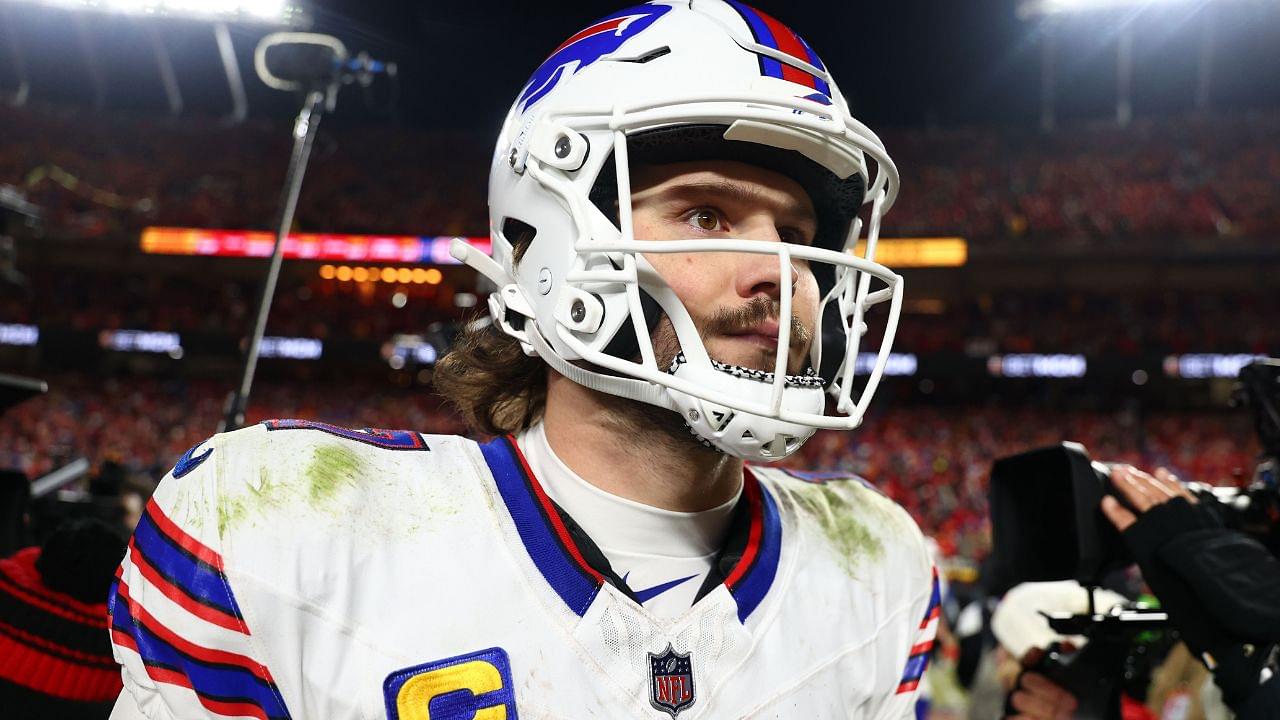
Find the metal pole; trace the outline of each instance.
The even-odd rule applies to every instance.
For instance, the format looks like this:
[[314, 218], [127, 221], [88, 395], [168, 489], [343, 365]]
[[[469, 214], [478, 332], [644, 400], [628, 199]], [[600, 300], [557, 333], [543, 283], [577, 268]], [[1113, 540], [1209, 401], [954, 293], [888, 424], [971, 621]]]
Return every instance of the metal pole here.
[[1211, 84], [1216, 41], [1214, 14], [1211, 8], [1205, 8], [1204, 15], [1201, 25], [1195, 104], [1196, 111], [1206, 113], [1210, 110], [1211, 96]]
[[183, 102], [175, 71], [172, 64], [170, 56], [158, 32], [154, 23], [147, 23], [146, 28], [170, 110], [170, 114], [176, 117], [181, 114], [183, 107]]
[[1055, 40], [1055, 27], [1051, 21], [1047, 21], [1044, 26], [1041, 45], [1041, 102], [1040, 125], [1041, 131], [1045, 133], [1052, 132], [1056, 123], [1054, 102], [1055, 68], [1056, 55]]
[[1132, 118], [1131, 90], [1132, 78], [1132, 49], [1133, 39], [1132, 22], [1125, 22], [1119, 36], [1117, 50], [1117, 70], [1116, 121], [1119, 126], [1124, 127], [1128, 125]]
[[293, 133], [294, 143], [282, 196], [279, 220], [273, 252], [268, 271], [259, 299], [257, 315], [247, 351], [243, 375], [239, 388], [230, 396], [223, 421], [218, 432], [233, 430], [242, 426], [248, 399], [253, 381], [262, 339], [282, 263], [284, 241], [291, 227], [309, 157], [326, 99], [326, 91], [313, 89], [308, 94], [295, 122]]
[[214, 25], [214, 32], [225, 74], [233, 102], [233, 109], [230, 117], [234, 123], [242, 123], [247, 116], [247, 97], [231, 37], [226, 24], [219, 22]]

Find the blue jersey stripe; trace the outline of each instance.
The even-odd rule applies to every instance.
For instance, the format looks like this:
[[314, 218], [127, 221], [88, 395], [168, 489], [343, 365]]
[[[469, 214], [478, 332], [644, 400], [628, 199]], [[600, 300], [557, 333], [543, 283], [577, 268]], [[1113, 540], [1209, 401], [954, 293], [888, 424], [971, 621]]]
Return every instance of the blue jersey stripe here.
[[134, 642], [144, 664], [180, 673], [190, 682], [191, 689], [203, 697], [222, 702], [248, 703], [260, 707], [269, 718], [289, 718], [289, 714], [278, 694], [278, 689], [243, 667], [234, 665], [201, 661], [182, 651], [134, 619], [126, 597], [121, 596], [118, 583], [112, 586], [110, 602], [113, 629], [129, 636]]
[[151, 565], [175, 586], [199, 602], [238, 618], [242, 618], [239, 608], [229, 590], [226, 578], [218, 569], [192, 556], [161, 531], [149, 515], [144, 513], [135, 531], [134, 539], [135, 547]]
[[[756, 559], [743, 577], [734, 584], [730, 589], [738, 605], [738, 617], [743, 623], [762, 601], [770, 588], [776, 575], [780, 556], [782, 527], [776, 502], [766, 487], [758, 483], [761, 499], [762, 524], [761, 543]], [[751, 478], [746, 482], [755, 482]]]
[[941, 604], [940, 585], [936, 568], [934, 568], [932, 575], [932, 587], [929, 602], [924, 617], [921, 622], [921, 628], [925, 627]]
[[522, 543], [535, 565], [548, 583], [568, 606], [579, 616], [584, 616], [601, 586], [575, 562], [549, 525], [549, 521], [529, 484], [534, 479], [526, 477], [510, 441], [504, 437], [479, 446], [493, 475], [500, 494], [515, 524]]
[[923, 676], [928, 664], [930, 653], [925, 652], [911, 656], [908, 661], [902, 678], [901, 683], [904, 683], [919, 679]]

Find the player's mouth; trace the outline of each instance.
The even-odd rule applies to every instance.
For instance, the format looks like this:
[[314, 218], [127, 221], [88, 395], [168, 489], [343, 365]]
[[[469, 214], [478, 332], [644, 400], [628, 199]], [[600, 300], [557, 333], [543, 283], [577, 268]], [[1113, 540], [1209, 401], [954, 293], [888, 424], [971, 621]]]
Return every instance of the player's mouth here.
[[[771, 318], [750, 326], [725, 332], [723, 335], [734, 340], [747, 343], [767, 349], [776, 350], [779, 343], [780, 326], [778, 320]], [[792, 325], [789, 343], [792, 350], [802, 351], [806, 348], [809, 341], [809, 332], [797, 321]]]
[[753, 346], [771, 350], [776, 349], [778, 344], [777, 338], [768, 336], [751, 334], [753, 335], [738, 335], [730, 336], [734, 341], [744, 342]]

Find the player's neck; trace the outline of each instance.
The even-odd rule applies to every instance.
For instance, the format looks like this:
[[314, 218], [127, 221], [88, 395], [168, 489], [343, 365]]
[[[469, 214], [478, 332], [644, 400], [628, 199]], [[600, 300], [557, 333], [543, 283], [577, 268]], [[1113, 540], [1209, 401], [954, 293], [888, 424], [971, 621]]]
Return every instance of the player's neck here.
[[692, 513], [715, 507], [734, 497], [742, 481], [742, 461], [702, 447], [671, 411], [620, 399], [585, 388], [550, 371], [544, 422], [548, 443], [560, 459], [584, 480], [611, 494], [662, 509]]

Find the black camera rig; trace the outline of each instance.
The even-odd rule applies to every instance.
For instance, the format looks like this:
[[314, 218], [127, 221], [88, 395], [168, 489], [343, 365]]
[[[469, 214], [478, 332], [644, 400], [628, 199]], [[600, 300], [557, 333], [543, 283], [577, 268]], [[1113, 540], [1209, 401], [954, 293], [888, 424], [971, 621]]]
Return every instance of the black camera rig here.
[[[1078, 651], [1056, 645], [1047, 649], [1035, 669], [1073, 693], [1080, 703], [1075, 716], [1086, 720], [1119, 720], [1120, 693], [1132, 668], [1142, 661], [1134, 656], [1151, 652], [1150, 644], [1135, 641], [1171, 627], [1166, 612], [1133, 604], [1103, 614], [1094, 609], [1093, 592], [1108, 574], [1135, 562], [1120, 535], [1100, 511], [1102, 497], [1111, 493], [1111, 465], [1090, 459], [1083, 445], [1068, 442], [997, 460], [993, 466], [989, 493], [993, 540], [991, 589], [999, 594], [1020, 583], [1074, 579], [1089, 592], [1089, 611], [1080, 615], [1043, 613], [1058, 634], [1086, 636], [1089, 644]], [[1280, 553], [1280, 359], [1254, 361], [1240, 370], [1232, 404], [1250, 409], [1262, 451], [1251, 483], [1244, 489], [1187, 483], [1202, 509], [1214, 515], [1224, 528], [1236, 531], [1262, 544], [1275, 557]], [[1239, 636], [1240, 617], [1208, 618]], [[1210, 615], [1226, 611], [1227, 603], [1204, 603]]]

